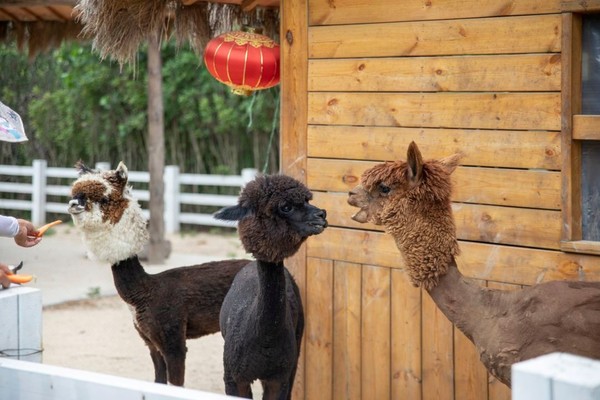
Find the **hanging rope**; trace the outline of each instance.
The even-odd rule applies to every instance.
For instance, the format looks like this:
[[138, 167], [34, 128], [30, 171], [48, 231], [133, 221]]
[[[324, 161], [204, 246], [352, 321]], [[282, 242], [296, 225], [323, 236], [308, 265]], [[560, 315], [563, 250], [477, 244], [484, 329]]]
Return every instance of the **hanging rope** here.
[[280, 90], [278, 90], [276, 98], [276, 107], [274, 111], [271, 131], [269, 139], [265, 161], [262, 171], [263, 175], [267, 173], [267, 169], [269, 165], [270, 155], [273, 141], [279, 119], [280, 97]]

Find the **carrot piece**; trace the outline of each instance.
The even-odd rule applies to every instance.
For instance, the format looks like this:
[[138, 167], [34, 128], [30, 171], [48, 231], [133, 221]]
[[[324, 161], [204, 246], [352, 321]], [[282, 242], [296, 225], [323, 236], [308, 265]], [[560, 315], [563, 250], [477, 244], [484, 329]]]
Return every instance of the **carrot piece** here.
[[33, 279], [33, 275], [12, 274], [11, 274], [6, 276], [8, 277], [8, 278], [12, 283], [21, 284], [30, 282]]
[[54, 226], [58, 225], [59, 224], [63, 222], [61, 220], [57, 220], [43, 226], [38, 229], [38, 232], [37, 237], [41, 237], [45, 234], [47, 230]]

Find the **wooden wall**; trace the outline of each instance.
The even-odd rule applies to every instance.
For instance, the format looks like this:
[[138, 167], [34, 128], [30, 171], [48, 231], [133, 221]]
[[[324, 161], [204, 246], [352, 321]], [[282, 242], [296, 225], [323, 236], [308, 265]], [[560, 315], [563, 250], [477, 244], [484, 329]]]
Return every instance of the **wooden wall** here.
[[454, 210], [462, 253], [457, 263], [463, 273], [480, 281], [481, 285], [509, 290], [552, 279], [600, 279], [599, 258], [561, 252], [561, 48], [562, 26], [559, 0], [282, 0], [282, 170], [306, 182], [314, 194], [314, 204], [327, 209], [330, 226], [323, 234], [313, 237], [289, 265], [302, 289], [307, 319], [304, 345], [294, 395], [294, 399], [330, 399], [491, 400], [510, 399], [510, 390], [487, 374], [470, 342], [440, 313], [427, 294], [410, 286], [394, 241], [377, 226], [356, 224], [349, 218], [355, 211], [346, 204], [348, 190], [357, 184], [363, 171], [379, 161], [405, 158], [407, 146], [414, 139], [426, 159], [442, 157], [461, 151], [466, 155], [454, 175]]

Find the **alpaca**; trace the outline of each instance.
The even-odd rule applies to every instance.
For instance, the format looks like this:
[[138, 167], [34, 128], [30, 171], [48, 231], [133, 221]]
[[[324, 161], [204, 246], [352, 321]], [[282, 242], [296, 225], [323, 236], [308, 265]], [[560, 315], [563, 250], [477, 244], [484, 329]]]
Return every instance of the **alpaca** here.
[[146, 273], [137, 256], [148, 239], [145, 220], [138, 202], [130, 194], [130, 190], [127, 186], [127, 167], [121, 162], [116, 170], [100, 172], [89, 169], [80, 162], [76, 166], [80, 175], [73, 185], [68, 210], [76, 226], [82, 233], [87, 248], [97, 259], [111, 265], [114, 282], [119, 296], [131, 307], [135, 328], [149, 349], [155, 372], [155, 382], [184, 386], [186, 339], [196, 338], [219, 331], [219, 311], [224, 298], [235, 276], [250, 260], [228, 260], [170, 269], [157, 274]]
[[282, 175], [260, 176], [246, 185], [239, 198], [238, 205], [224, 208], [214, 216], [219, 219], [239, 221], [238, 232], [246, 251], [254, 255], [256, 261], [249, 264], [238, 273], [223, 303], [220, 318], [221, 331], [224, 338], [224, 380], [227, 394], [252, 399], [251, 382], [260, 379], [264, 390], [263, 399], [290, 399], [297, 366], [304, 326], [304, 315], [298, 287], [283, 263], [285, 258], [293, 255], [308, 236], [320, 234], [327, 227], [326, 211], [309, 204], [312, 194], [304, 185], [290, 177]]
[[480, 359], [491, 374], [507, 385], [511, 385], [511, 364], [553, 352], [565, 352], [600, 359], [600, 282], [582, 282], [556, 281], [539, 284], [516, 291], [495, 290], [482, 287], [459, 272], [455, 259], [459, 252], [451, 206], [451, 184], [450, 175], [458, 165], [460, 154], [440, 160], [423, 161], [420, 151], [413, 141], [408, 148], [407, 161], [388, 162], [376, 165], [363, 173], [360, 184], [349, 192], [348, 204], [361, 209], [351, 217], [359, 223], [371, 222], [385, 227], [387, 233], [391, 234], [404, 258], [411, 282], [416, 286], [423, 286], [439, 308], [475, 345], [480, 354]]

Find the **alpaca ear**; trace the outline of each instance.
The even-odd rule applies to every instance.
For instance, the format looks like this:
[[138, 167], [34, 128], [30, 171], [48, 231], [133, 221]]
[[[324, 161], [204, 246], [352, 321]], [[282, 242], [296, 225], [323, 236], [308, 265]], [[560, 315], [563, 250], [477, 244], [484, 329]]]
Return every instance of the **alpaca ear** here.
[[128, 178], [128, 170], [125, 164], [124, 164], [122, 160], [118, 165], [115, 171], [115, 174], [118, 179], [126, 182]]
[[82, 160], [78, 160], [74, 165], [79, 175], [79, 176], [90, 173], [94, 173], [95, 171], [84, 164]]
[[414, 141], [410, 143], [408, 148], [407, 155], [408, 171], [409, 179], [412, 183], [416, 183], [420, 181], [422, 175], [423, 167], [423, 161], [422, 156], [415, 142]]
[[238, 221], [250, 215], [251, 215], [251, 209], [238, 205], [235, 206], [231, 206], [223, 208], [214, 214], [214, 218], [221, 220], [232, 221]]
[[439, 160], [440, 163], [445, 167], [446, 171], [450, 174], [454, 171], [459, 164], [464, 155], [463, 153], [456, 153], [456, 154], [449, 156]]

